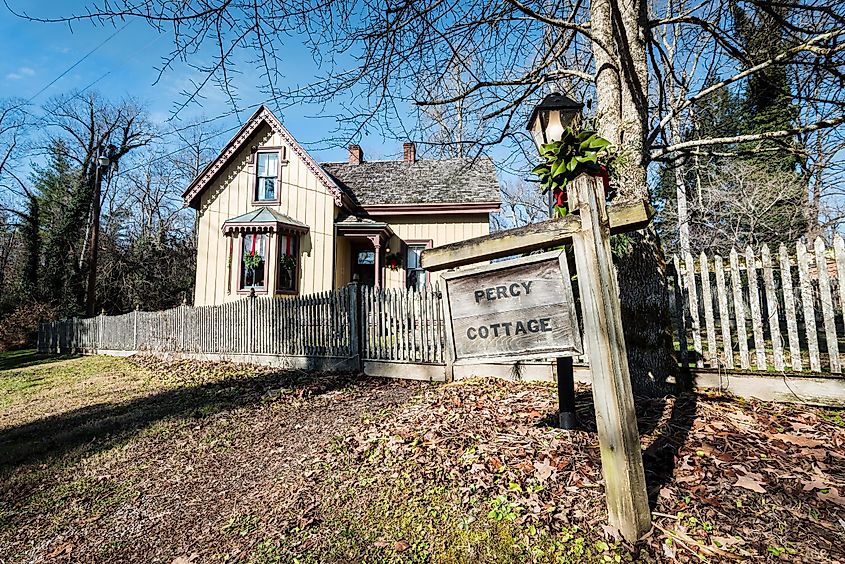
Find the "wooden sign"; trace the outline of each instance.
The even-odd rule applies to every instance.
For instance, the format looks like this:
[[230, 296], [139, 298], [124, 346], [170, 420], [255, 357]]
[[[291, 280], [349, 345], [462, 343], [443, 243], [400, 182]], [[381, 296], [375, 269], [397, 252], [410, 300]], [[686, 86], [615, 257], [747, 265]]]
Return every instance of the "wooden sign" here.
[[556, 251], [444, 274], [448, 312], [446, 316], [449, 341], [455, 363], [492, 359], [510, 361], [581, 354], [582, 348], [567, 260], [563, 251]]

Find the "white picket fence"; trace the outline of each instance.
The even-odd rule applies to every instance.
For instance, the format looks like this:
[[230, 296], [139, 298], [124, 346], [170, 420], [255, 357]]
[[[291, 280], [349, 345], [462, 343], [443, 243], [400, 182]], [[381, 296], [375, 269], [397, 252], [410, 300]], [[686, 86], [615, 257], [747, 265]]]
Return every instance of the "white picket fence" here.
[[693, 367], [762, 371], [827, 372], [838, 374], [842, 372], [841, 349], [845, 348], [845, 243], [838, 234], [831, 249], [818, 237], [810, 250], [801, 240], [793, 246], [780, 245], [775, 256], [765, 244], [758, 251], [747, 247], [743, 252], [733, 249], [726, 260], [719, 255], [674, 257], [669, 266], [670, 297], [674, 334], [680, 361]]

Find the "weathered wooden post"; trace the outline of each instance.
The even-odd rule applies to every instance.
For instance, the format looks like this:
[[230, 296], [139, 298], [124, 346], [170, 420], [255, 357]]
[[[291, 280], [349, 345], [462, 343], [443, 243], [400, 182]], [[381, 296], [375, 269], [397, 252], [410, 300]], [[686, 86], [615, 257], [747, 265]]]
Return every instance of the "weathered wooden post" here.
[[348, 353], [350, 358], [356, 358], [355, 363], [358, 373], [363, 373], [364, 367], [361, 336], [362, 332], [362, 325], [365, 321], [361, 313], [359, 295], [359, 285], [356, 281], [352, 281], [346, 288], [348, 300], [347, 316], [348, 334]]
[[98, 329], [97, 350], [97, 354], [103, 347], [103, 342], [105, 334], [105, 328], [106, 316], [105, 311], [106, 310], [102, 309], [98, 317]]
[[[422, 255], [422, 267], [435, 271], [548, 249], [572, 242], [577, 270], [584, 323], [584, 349], [589, 357], [610, 524], [618, 529], [628, 541], [638, 540], [651, 526], [639, 437], [621, 320], [618, 286], [612, 262], [609, 240], [611, 233], [631, 231], [647, 226], [654, 212], [646, 202], [622, 203], [606, 208], [601, 180], [583, 175], [571, 182], [568, 190], [572, 213], [562, 219], [546, 221], [424, 251]], [[571, 356], [581, 350], [575, 320], [561, 315], [570, 301], [569, 276], [565, 258], [559, 251], [495, 263], [443, 274], [446, 290], [447, 353], [457, 362], [478, 362], [482, 356], [513, 360], [546, 356]], [[519, 331], [508, 334], [516, 311], [533, 324], [533, 337], [525, 340], [514, 339]], [[551, 253], [559, 266], [551, 276]], [[514, 305], [497, 305], [500, 297]], [[481, 324], [490, 327], [489, 331], [479, 331]], [[523, 294], [516, 285], [526, 284]], [[474, 349], [484, 347], [484, 356]]]
[[572, 210], [580, 213], [581, 231], [573, 237], [573, 242], [583, 318], [585, 347], [590, 359], [590, 368], [610, 526], [616, 526], [627, 540], [636, 540], [652, 527], [646, 489], [641, 449], [623, 331], [617, 279], [611, 257], [609, 224], [602, 181], [596, 177], [580, 176], [567, 187]]
[[138, 348], [138, 322], [139, 308], [136, 304], [133, 315], [133, 351], [137, 352]]
[[250, 289], [249, 299], [247, 327], [247, 337], [246, 352], [252, 354], [255, 349], [254, 343], [255, 333], [255, 319], [256, 297], [256, 293], [254, 287]]
[[187, 303], [186, 298], [183, 294], [183, 299], [179, 307], [179, 352], [185, 352], [187, 347], [186, 346], [187, 335], [186, 334], [186, 317]]

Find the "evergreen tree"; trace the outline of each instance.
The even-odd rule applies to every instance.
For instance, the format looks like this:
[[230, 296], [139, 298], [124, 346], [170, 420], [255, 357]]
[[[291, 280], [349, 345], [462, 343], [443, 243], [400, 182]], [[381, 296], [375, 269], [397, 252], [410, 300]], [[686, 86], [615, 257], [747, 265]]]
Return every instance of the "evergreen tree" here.
[[92, 193], [89, 183], [83, 182], [79, 173], [73, 169], [66, 155], [66, 148], [63, 142], [57, 140], [51, 145], [50, 158], [45, 168], [37, 168], [32, 176], [39, 209], [39, 221], [43, 253], [40, 292], [64, 317], [82, 314], [84, 301], [84, 273], [79, 260], [86, 232], [86, 225], [90, 212]]
[[28, 195], [25, 211], [21, 215], [21, 224], [20, 231], [24, 256], [23, 263], [20, 273], [19, 288], [19, 294], [23, 301], [30, 303], [41, 301], [40, 282], [41, 258], [41, 240], [39, 204], [38, 198], [33, 195]]
[[[739, 121], [740, 133], [756, 133], [789, 129], [795, 126], [798, 110], [794, 103], [791, 85], [784, 65], [772, 65], [750, 76], [746, 84], [745, 97], [742, 106], [744, 110]], [[788, 46], [784, 36], [783, 22], [788, 15], [789, 8], [785, 6], [772, 6], [762, 9], [756, 5], [747, 10], [734, 0], [730, 6], [736, 33], [748, 57], [745, 67], [751, 67], [774, 57]], [[756, 153], [746, 158], [760, 169], [776, 172], [794, 172], [797, 168], [798, 160], [795, 141], [787, 139], [757, 142], [744, 149]]]

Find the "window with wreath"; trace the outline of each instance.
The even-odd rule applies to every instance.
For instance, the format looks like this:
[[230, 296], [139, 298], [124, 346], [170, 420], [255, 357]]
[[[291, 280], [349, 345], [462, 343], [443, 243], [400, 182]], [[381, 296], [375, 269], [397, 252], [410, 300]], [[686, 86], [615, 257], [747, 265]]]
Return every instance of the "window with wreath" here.
[[244, 234], [242, 240], [243, 243], [241, 255], [241, 261], [240, 290], [247, 290], [254, 289], [257, 291], [266, 291], [267, 264], [267, 244], [268, 236], [265, 234]]
[[279, 151], [271, 152], [258, 152], [256, 159], [256, 176], [255, 201], [259, 202], [278, 201], [279, 169]]
[[276, 280], [276, 291], [279, 293], [297, 293], [298, 289], [299, 258], [298, 247], [299, 237], [295, 235], [284, 234], [280, 234], [278, 238], [279, 240], [278, 265]]
[[427, 273], [421, 266], [421, 254], [428, 246], [425, 244], [410, 244], [407, 246], [406, 275], [406, 287], [419, 290], [423, 289], [427, 283]]

